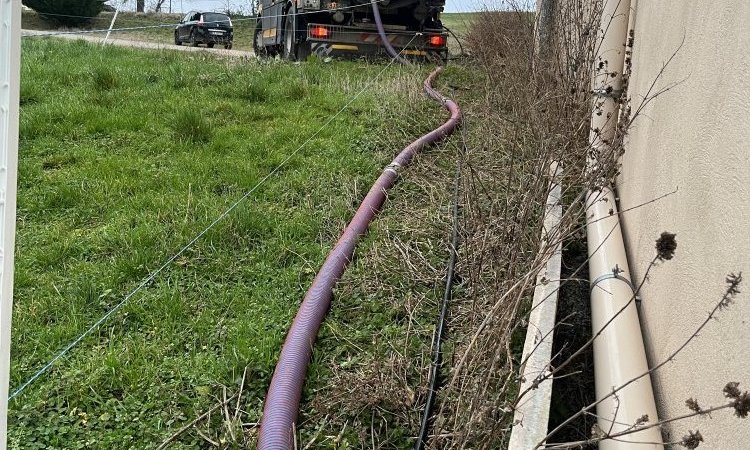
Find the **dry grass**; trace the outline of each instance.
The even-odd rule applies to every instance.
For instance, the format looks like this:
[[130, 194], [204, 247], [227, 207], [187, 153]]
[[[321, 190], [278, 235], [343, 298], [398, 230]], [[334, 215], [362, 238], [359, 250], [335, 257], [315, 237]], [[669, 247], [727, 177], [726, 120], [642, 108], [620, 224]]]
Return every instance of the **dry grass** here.
[[[390, 193], [386, 211], [374, 225], [370, 236], [359, 251], [355, 262], [337, 289], [335, 303], [322, 331], [316, 350], [325, 367], [312, 377], [324, 385], [316, 389], [305, 411], [306, 425], [312, 432], [323, 416], [329, 419], [316, 448], [328, 448], [346, 424], [347, 430], [339, 439], [357, 448], [406, 448], [412, 444], [410, 436], [418, 429], [422, 402], [426, 394], [430, 342], [442, 287], [449, 240], [451, 165], [457, 151], [452, 145], [432, 150], [418, 159], [413, 167], [405, 172], [400, 184]], [[405, 142], [414, 135], [400, 137]]]
[[[545, 262], [546, 249], [540, 239], [544, 204], [549, 188], [548, 169], [553, 161], [562, 163], [565, 213], [560, 232], [562, 241], [580, 239], [584, 213], [579, 196], [595, 179], [614, 174], [616, 167], [604, 164], [597, 173], [585, 173], [590, 114], [589, 73], [596, 33], [592, 23], [574, 19], [569, 25], [555, 27], [552, 38], [560, 47], [541, 52], [534, 48], [534, 15], [521, 12], [488, 12], [476, 23], [467, 37], [467, 43], [485, 75], [480, 91], [485, 93], [469, 106], [475, 119], [469, 125], [472, 147], [468, 154], [469, 175], [464, 209], [465, 231], [460, 261], [468, 282], [463, 301], [455, 305], [452, 323], [454, 350], [446, 385], [441, 395], [441, 409], [437, 419], [439, 438], [433, 440], [433, 448], [502, 448], [509, 438], [517, 392], [520, 357], [529, 309], [538, 271]], [[568, 27], [589, 28], [588, 36], [579, 33], [575, 42], [561, 38], [576, 33]], [[560, 14], [572, 14], [576, 11], [564, 11]]]

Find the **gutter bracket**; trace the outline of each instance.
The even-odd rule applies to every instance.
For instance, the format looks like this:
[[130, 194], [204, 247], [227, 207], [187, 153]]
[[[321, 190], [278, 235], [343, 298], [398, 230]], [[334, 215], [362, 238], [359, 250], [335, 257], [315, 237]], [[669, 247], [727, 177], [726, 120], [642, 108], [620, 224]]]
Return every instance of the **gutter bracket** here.
[[628, 285], [635, 296], [635, 300], [637, 304], [641, 304], [641, 298], [631, 280], [621, 275], [620, 275], [613, 272], [611, 273], [604, 274], [591, 281], [590, 292], [601, 282], [610, 279], [616, 279], [624, 282]]
[[598, 97], [607, 97], [615, 99], [619, 99], [622, 95], [624, 91], [621, 89], [613, 89], [610, 87], [605, 88], [598, 88], [591, 91], [592, 94]]

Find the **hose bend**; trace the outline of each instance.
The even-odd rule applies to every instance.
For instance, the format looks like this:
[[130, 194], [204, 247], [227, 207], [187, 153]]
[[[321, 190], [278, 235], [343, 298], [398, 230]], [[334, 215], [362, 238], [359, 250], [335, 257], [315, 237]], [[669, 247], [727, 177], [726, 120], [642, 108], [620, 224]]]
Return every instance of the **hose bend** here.
[[461, 119], [461, 111], [457, 104], [434, 89], [431, 84], [443, 68], [439, 67], [425, 79], [424, 88], [426, 94], [443, 105], [450, 113], [449, 119], [439, 127], [415, 140], [401, 151], [385, 169], [373, 185], [338, 241], [327, 257], [304, 298], [287, 335], [266, 396], [260, 427], [257, 448], [261, 450], [286, 450], [294, 448], [294, 437], [293, 432], [298, 413], [303, 386], [314, 343], [323, 320], [330, 306], [335, 285], [341, 277], [352, 257], [358, 241], [365, 233], [370, 223], [383, 206], [387, 192], [396, 182], [398, 169], [409, 164], [419, 150], [444, 138], [453, 132]]
[[399, 54], [401, 53], [395, 50], [391, 44], [385, 32], [382, 22], [379, 10], [378, 0], [371, 0], [371, 3], [373, 11], [373, 15], [377, 28], [380, 37], [389, 55], [401, 64], [406, 65], [411, 64]]

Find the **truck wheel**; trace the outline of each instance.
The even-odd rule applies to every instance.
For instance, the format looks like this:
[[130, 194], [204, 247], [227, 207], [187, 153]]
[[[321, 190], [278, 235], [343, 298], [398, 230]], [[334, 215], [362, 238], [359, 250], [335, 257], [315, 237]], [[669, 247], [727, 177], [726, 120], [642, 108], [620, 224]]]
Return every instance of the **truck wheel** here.
[[288, 17], [285, 26], [284, 42], [282, 48], [283, 58], [293, 61], [305, 61], [311, 52], [310, 49], [310, 44], [305, 40], [301, 42], [296, 42], [294, 38], [296, 37], [296, 32], [294, 28], [294, 22]]
[[297, 61], [297, 44], [295, 41], [295, 37], [294, 22], [292, 18], [288, 16], [285, 21], [284, 34], [282, 53], [283, 58], [292, 61]]
[[198, 45], [198, 43], [196, 39], [195, 32], [193, 31], [191, 31], [190, 36], [190, 43], [192, 47], [197, 47]]
[[308, 57], [311, 53], [311, 47], [309, 42], [305, 40], [305, 41], [301, 42], [297, 44], [297, 60], [302, 61], [306, 61]]
[[174, 37], [174, 41], [175, 45], [179, 45], [178, 46], [182, 45], [182, 41], [179, 39], [177, 31], [175, 31]]
[[253, 46], [254, 52], [257, 57], [267, 57], [268, 53], [265, 46], [262, 43], [262, 33], [263, 33], [261, 20], [262, 19], [258, 18], [254, 34], [253, 42]]

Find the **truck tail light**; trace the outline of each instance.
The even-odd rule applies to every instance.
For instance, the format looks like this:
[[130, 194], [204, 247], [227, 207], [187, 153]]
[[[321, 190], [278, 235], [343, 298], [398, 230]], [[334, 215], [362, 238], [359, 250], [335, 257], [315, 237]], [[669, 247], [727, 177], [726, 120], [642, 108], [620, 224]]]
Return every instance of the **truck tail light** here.
[[310, 33], [312, 37], [317, 38], [327, 38], [329, 35], [329, 30], [325, 27], [320, 26], [316, 26], [311, 28]]
[[446, 40], [445, 36], [439, 35], [434, 35], [429, 37], [429, 41], [428, 41], [431, 46], [440, 47], [444, 46], [446, 44]]

